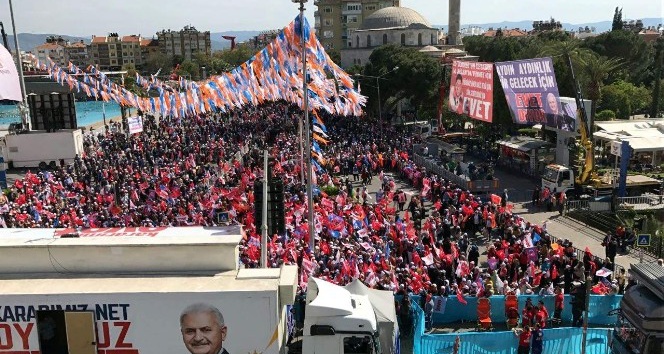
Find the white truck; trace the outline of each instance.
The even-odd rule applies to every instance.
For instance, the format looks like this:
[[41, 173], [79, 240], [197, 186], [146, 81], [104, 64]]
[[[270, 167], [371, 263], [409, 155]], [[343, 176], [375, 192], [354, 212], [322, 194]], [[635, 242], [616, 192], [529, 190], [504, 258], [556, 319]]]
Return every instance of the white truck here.
[[[542, 190], [547, 188], [552, 192], [565, 192], [569, 199], [575, 199], [586, 192], [581, 190], [585, 187], [592, 186], [599, 195], [610, 195], [612, 190], [617, 187], [617, 183], [608, 179], [601, 179], [595, 183], [590, 183], [586, 186], [578, 186], [576, 183], [576, 175], [574, 170], [562, 165], [556, 164], [549, 164], [545, 169], [542, 179]], [[651, 192], [661, 187], [661, 183], [659, 180], [642, 175], [627, 175], [627, 189], [628, 195], [640, 195], [647, 192]]]
[[83, 132], [79, 129], [74, 130], [62, 130], [54, 132], [37, 131], [33, 131], [17, 134], [8, 134], [3, 137], [3, 142], [0, 143], [1, 155], [11, 168], [15, 168], [38, 167], [44, 169], [50, 166], [52, 169], [63, 161], [66, 163], [72, 163], [77, 154], [81, 156], [84, 150], [83, 137]]
[[132, 228], [87, 229], [82, 230], [50, 229], [0, 229], [0, 353], [43, 354], [65, 353], [74, 354], [154, 354], [177, 353], [250, 353], [277, 354], [285, 352], [285, 344], [288, 333], [288, 306], [293, 304], [297, 287], [297, 266], [265, 269], [238, 269], [239, 242], [243, 236], [240, 226], [224, 227]]
[[357, 280], [345, 287], [338, 286], [316, 278], [311, 278], [308, 284], [303, 334], [301, 340], [293, 343], [289, 349], [289, 353], [344, 354], [350, 353], [365, 354], [400, 354], [399, 341], [399, 335], [393, 292], [370, 289]]

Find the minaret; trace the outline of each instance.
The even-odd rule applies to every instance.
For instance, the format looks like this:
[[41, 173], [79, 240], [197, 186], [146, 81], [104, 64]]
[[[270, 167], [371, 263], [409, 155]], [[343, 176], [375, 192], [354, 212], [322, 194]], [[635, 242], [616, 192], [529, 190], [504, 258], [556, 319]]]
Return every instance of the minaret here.
[[457, 45], [461, 44], [460, 33], [459, 35], [460, 27], [460, 11], [461, 9], [460, 0], [449, 0], [449, 8], [448, 31], [448, 44], [453, 45]]

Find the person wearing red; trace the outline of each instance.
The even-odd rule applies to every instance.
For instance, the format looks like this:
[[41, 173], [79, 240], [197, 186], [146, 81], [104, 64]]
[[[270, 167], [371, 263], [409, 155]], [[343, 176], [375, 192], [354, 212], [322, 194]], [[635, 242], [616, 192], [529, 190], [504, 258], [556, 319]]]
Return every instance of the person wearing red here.
[[531, 335], [530, 326], [525, 325], [522, 330], [516, 329], [514, 333], [518, 336], [519, 340], [518, 347], [518, 354], [530, 354], [530, 347]]
[[528, 326], [532, 324], [533, 320], [533, 309], [534, 307], [530, 298], [528, 298], [525, 306], [522, 312], [522, 326]]
[[546, 327], [546, 323], [548, 319], [549, 315], [548, 311], [545, 306], [543, 301], [541, 299], [538, 304], [535, 320], [540, 326], [540, 328], [544, 329]]
[[559, 287], [557, 287], [555, 292], [554, 309], [554, 323], [558, 325], [562, 322], [561, 315], [564, 308], [564, 295], [562, 289]]

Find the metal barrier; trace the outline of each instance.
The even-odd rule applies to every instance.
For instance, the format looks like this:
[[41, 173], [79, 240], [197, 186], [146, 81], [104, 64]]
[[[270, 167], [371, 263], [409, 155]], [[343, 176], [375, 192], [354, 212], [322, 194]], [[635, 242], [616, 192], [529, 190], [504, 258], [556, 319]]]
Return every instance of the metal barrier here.
[[568, 211], [586, 210], [590, 210], [589, 201], [590, 200], [570, 200], [572, 201], [567, 201], [567, 205], [566, 206]]
[[413, 161], [420, 167], [424, 167], [427, 172], [433, 173], [442, 178], [447, 180], [461, 188], [475, 192], [488, 192], [496, 190], [499, 188], [499, 180], [495, 179], [491, 180], [475, 180], [473, 181], [465, 175], [458, 175], [452, 171], [450, 171], [444, 166], [439, 164], [439, 162], [435, 159], [415, 154], [413, 156]]

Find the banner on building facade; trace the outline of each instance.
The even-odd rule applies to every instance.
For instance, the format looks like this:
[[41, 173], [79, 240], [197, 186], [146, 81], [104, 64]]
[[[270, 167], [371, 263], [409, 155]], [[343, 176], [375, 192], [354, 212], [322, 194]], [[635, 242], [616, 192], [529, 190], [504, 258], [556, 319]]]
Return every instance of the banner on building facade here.
[[554, 129], [573, 131], [576, 126], [576, 104], [563, 103], [560, 99], [552, 59], [547, 57], [515, 61], [495, 63], [497, 73], [506, 97], [510, 111], [515, 123], [532, 125], [541, 124]]
[[449, 99], [449, 109], [453, 112], [466, 115], [474, 119], [491, 123], [493, 110], [493, 64], [489, 63], [454, 60], [452, 63], [452, 69]]

